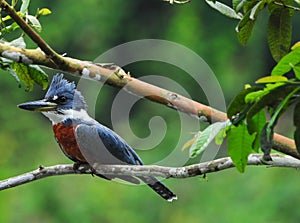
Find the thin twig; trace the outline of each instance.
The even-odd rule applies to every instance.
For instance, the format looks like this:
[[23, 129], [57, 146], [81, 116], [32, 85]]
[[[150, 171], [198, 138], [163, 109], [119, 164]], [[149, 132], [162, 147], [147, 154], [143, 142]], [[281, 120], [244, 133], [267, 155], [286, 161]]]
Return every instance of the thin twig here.
[[[94, 165], [93, 167], [96, 171], [96, 173], [103, 175], [127, 175], [139, 177], [140, 176], [154, 176], [166, 178], [187, 178], [225, 170], [234, 167], [232, 160], [228, 157], [211, 161], [192, 165], [183, 167], [167, 167], [152, 165], [139, 166], [127, 165]], [[59, 165], [47, 167], [40, 167], [36, 170], [0, 181], [0, 190], [3, 190], [14, 187], [40, 179], [52, 176], [55, 176], [71, 174], [92, 174], [88, 164], [84, 164], [79, 167], [80, 171], [74, 171], [73, 164], [67, 164], [65, 165]], [[262, 161], [262, 154], [251, 154], [248, 158], [248, 165], [266, 166], [273, 167], [279, 167], [300, 168], [300, 160], [294, 158], [289, 156], [276, 154], [271, 155], [273, 161], [267, 163]]]
[[290, 5], [287, 5], [281, 2], [277, 2], [276, 1], [272, 2], [276, 5], [281, 6], [283, 7], [292, 9], [296, 11], [300, 11], [300, 8]]
[[30, 38], [30, 39], [34, 41], [38, 46], [47, 56], [49, 58], [54, 61], [54, 63], [58, 65], [59, 66], [66, 66], [66, 64], [64, 58], [54, 51], [38, 34], [21, 16], [19, 16], [12, 6], [11, 6], [4, 0], [0, 0], [0, 4], [1, 8], [9, 14], [12, 18], [20, 27]]

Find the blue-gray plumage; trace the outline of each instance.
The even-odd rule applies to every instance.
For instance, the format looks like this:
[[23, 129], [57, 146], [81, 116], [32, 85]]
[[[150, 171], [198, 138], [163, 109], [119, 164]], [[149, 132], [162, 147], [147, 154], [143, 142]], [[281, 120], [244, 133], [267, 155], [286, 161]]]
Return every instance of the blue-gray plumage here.
[[[96, 164], [143, 165], [142, 161], [134, 150], [115, 132], [99, 123], [88, 115], [86, 111], [87, 107], [84, 99], [80, 92], [76, 88], [75, 84], [64, 79], [62, 74], [57, 74], [54, 77], [44, 99], [38, 101], [25, 103], [18, 106], [21, 108], [28, 110], [41, 112], [52, 121], [54, 134], [57, 141], [65, 155], [76, 163], [88, 163], [91, 167]], [[138, 177], [143, 181], [162, 197], [169, 201], [177, 199], [176, 195], [172, 192], [154, 177]], [[97, 175], [106, 179], [119, 178], [139, 185], [139, 180], [131, 176]]]

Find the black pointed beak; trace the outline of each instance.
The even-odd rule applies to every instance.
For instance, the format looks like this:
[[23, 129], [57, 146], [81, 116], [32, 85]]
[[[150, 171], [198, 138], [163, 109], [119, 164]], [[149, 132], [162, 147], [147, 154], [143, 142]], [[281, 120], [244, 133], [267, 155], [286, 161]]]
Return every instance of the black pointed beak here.
[[40, 100], [31, 102], [23, 103], [18, 105], [19, 108], [31, 111], [42, 112], [52, 111], [56, 110], [57, 106], [57, 104], [52, 102], [49, 102], [43, 99], [44, 100]]

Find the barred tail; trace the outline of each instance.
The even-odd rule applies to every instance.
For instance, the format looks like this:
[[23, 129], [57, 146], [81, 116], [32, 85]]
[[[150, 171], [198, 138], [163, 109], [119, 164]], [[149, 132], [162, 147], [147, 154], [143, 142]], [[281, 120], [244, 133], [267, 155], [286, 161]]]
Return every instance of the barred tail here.
[[143, 181], [150, 187], [158, 194], [163, 198], [168, 201], [171, 202], [174, 200], [177, 200], [177, 196], [171, 191], [163, 184], [157, 179], [154, 177], [138, 177]]

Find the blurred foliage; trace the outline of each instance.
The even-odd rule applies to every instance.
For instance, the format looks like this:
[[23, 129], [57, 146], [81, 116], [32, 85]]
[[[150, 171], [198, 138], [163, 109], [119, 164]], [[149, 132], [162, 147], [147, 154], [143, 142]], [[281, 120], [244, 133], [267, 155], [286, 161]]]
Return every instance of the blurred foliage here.
[[[224, 134], [224, 128], [219, 129], [225, 138], [228, 134], [228, 153], [236, 167], [240, 172], [244, 172], [245, 168], [247, 164], [248, 156], [252, 151], [259, 152], [259, 148], [264, 154], [263, 159], [267, 161], [272, 161], [270, 154], [273, 146], [274, 130], [280, 117], [288, 110], [294, 106], [299, 103], [300, 79], [300, 66], [299, 51], [300, 53], [299, 41], [291, 47], [292, 29], [292, 19], [295, 11], [300, 11], [299, 2], [288, 0], [278, 2], [275, 0], [256, 0], [252, 1], [232, 0], [232, 8], [225, 4], [214, 0], [205, 0], [209, 5], [227, 17], [240, 20], [236, 28], [238, 38], [244, 46], [250, 37], [258, 15], [267, 7], [270, 14], [268, 21], [267, 32], [268, 46], [272, 56], [277, 63], [270, 74], [257, 80], [255, 86], [245, 85], [245, 89], [235, 96], [228, 108], [227, 115], [231, 121], [232, 125], [226, 128], [226, 134]], [[212, 134], [198, 134], [196, 141], [190, 148], [190, 154], [195, 154], [199, 151], [204, 151], [206, 147], [197, 142], [201, 139], [204, 143], [207, 139], [212, 138]], [[294, 134], [297, 150], [300, 151], [300, 140], [299, 115], [298, 106], [296, 105], [294, 112], [294, 124], [296, 127]], [[267, 112], [270, 118], [265, 117]]]
[[[296, 170], [250, 167], [245, 174], [240, 174], [234, 169], [214, 174], [208, 175], [208, 182], [200, 177], [180, 180], [171, 179], [164, 181], [178, 196], [179, 200], [170, 204], [161, 199], [145, 186], [138, 187], [109, 182], [95, 177], [87, 176], [65, 176], [49, 178], [0, 192], [0, 222], [82, 222], [232, 222], [297, 222], [300, 216], [296, 208], [299, 202], [297, 197], [299, 176]], [[267, 47], [267, 37], [262, 31], [266, 26], [264, 18], [268, 15], [265, 11], [258, 17], [250, 39], [245, 47], [238, 44], [234, 29], [236, 24], [213, 10], [203, 1], [197, 1], [184, 5], [172, 5], [158, 0], [140, 1], [136, 0], [126, 1], [116, 0], [104, 1], [87, 0], [79, 4], [69, 0], [61, 1], [54, 0], [48, 1], [32, 1], [28, 12], [35, 14], [37, 8], [49, 8], [53, 14], [39, 19], [43, 26], [42, 37], [57, 51], [79, 59], [92, 60], [107, 50], [119, 44], [137, 39], [150, 38], [166, 39], [186, 46], [201, 56], [215, 72], [228, 103], [242, 88], [245, 83], [252, 83], [259, 77], [270, 72], [275, 63]], [[0, 116], [1, 125], [0, 132], [0, 175], [3, 179], [35, 169], [40, 165], [52, 165], [62, 163], [71, 163], [62, 153], [54, 140], [50, 122], [42, 115], [18, 110], [16, 105], [23, 102], [40, 98], [46, 93], [37, 87], [30, 94], [24, 93], [24, 88], [19, 89], [18, 84], [7, 72], [1, 71]], [[153, 149], [138, 152], [147, 164], [157, 162], [170, 153], [170, 149], [177, 144], [181, 129], [177, 112], [144, 100], [139, 100], [130, 111], [130, 124], [134, 133], [140, 137], [146, 137], [152, 132], [147, 126], [151, 117], [160, 115], [169, 127], [163, 141]], [[134, 77], [157, 74], [171, 78], [185, 88], [192, 98], [202, 102], [206, 100], [200, 88], [193, 83], [189, 75], [178, 68], [162, 63], [145, 61], [125, 66]], [[105, 85], [99, 93], [97, 101], [96, 119], [111, 127], [111, 113], [112, 103], [119, 90]], [[279, 131], [291, 134], [292, 124], [284, 120], [278, 124]], [[123, 131], [119, 133], [131, 144], [135, 144], [129, 133]], [[98, 83], [91, 83], [92, 87], [85, 91], [85, 95], [93, 95]], [[191, 138], [195, 132], [185, 132], [184, 139]], [[25, 37], [27, 47], [37, 47]], [[295, 15], [295, 27], [299, 27], [299, 16]], [[163, 86], [177, 92], [176, 86]], [[119, 124], [122, 124], [127, 117], [120, 117]], [[300, 30], [295, 28], [295, 36], [299, 35]], [[17, 37], [8, 35], [8, 41]], [[45, 70], [51, 75], [53, 71]], [[182, 156], [186, 156], [186, 152], [182, 152]], [[96, 108], [90, 107], [90, 111]]]

